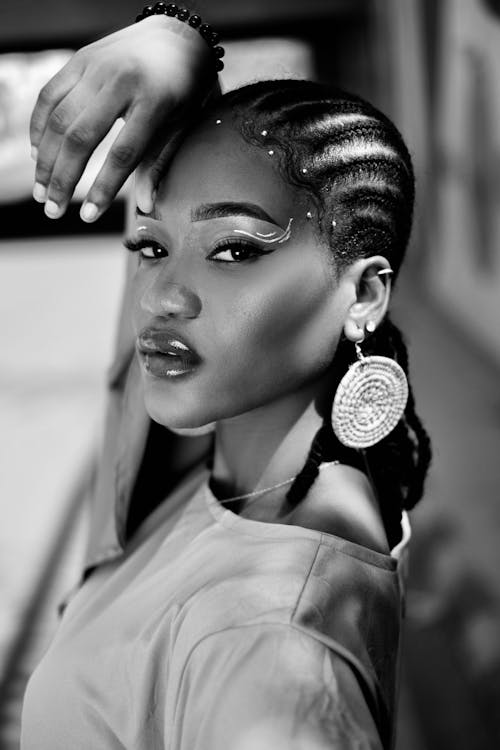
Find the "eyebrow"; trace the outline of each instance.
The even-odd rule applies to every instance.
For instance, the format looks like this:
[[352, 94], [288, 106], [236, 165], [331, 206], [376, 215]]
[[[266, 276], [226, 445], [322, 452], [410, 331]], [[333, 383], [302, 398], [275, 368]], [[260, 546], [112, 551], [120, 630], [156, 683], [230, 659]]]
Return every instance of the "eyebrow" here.
[[217, 218], [222, 218], [236, 216], [246, 216], [278, 225], [280, 224], [257, 204], [241, 202], [218, 202], [220, 203], [202, 204], [192, 211], [190, 219], [194, 222]]
[[[244, 202], [219, 202], [202, 204], [191, 211], [191, 221], [196, 222], [219, 218], [226, 218], [236, 216], [246, 216], [271, 223], [280, 226], [279, 222], [273, 218], [257, 204]], [[161, 217], [156, 210], [149, 214], [144, 214], [137, 206], [136, 211], [136, 216], [150, 218], [160, 221]]]

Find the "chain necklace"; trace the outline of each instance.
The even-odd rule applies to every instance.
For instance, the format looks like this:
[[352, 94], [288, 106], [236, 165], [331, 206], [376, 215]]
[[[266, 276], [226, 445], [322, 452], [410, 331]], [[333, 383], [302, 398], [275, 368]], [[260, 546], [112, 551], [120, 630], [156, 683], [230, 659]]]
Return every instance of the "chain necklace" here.
[[[233, 502], [250, 498], [255, 499], [260, 496], [291, 483], [295, 480], [297, 475], [294, 476], [282, 481], [279, 483], [269, 487], [225, 499], [219, 501], [223, 504], [229, 502]], [[320, 471], [325, 467], [333, 465], [337, 465], [340, 463], [337, 459], [333, 461], [320, 464], [319, 469]]]

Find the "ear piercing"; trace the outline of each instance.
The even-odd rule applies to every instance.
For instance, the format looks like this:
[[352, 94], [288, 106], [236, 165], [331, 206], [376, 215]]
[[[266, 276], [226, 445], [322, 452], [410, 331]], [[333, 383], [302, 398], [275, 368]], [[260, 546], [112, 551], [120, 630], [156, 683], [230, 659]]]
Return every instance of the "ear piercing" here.
[[372, 320], [368, 320], [365, 327], [368, 333], [373, 333], [376, 329], [376, 323]]
[[378, 277], [379, 276], [390, 275], [394, 273], [392, 269], [388, 268], [386, 269], [382, 269], [377, 272]]
[[306, 215], [307, 219], [312, 219], [312, 214], [309, 210]]
[[221, 119], [217, 119], [216, 121], [216, 125], [220, 125], [222, 122], [222, 120]]

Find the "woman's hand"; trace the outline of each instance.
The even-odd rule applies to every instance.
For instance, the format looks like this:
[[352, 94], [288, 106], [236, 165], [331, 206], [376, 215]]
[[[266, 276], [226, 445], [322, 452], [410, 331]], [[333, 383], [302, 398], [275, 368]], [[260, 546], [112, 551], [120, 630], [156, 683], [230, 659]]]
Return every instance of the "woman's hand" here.
[[209, 98], [219, 93], [214, 59], [208, 45], [196, 30], [175, 18], [164, 16], [153, 16], [125, 28], [79, 50], [61, 70], [42, 89], [31, 117], [30, 134], [33, 154], [36, 164], [34, 198], [40, 202], [46, 202], [45, 212], [54, 219], [63, 214], [90, 157], [117, 119], [121, 117], [125, 122], [87, 196], [81, 212], [83, 220], [93, 221], [106, 210], [124, 182], [141, 161], [136, 184], [138, 207], [149, 214], [156, 184], [185, 128]]

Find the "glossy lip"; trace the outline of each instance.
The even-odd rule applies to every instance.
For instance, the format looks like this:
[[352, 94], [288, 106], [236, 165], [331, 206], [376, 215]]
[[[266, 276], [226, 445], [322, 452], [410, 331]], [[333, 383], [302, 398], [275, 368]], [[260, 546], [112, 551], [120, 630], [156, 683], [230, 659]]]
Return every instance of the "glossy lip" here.
[[191, 344], [187, 340], [172, 329], [149, 326], [143, 329], [137, 337], [136, 348], [146, 371], [150, 374], [160, 377], [176, 377], [191, 372], [201, 364], [203, 360]]
[[177, 378], [191, 374], [196, 370], [196, 366], [180, 357], [155, 353], [147, 354], [140, 353], [139, 356], [145, 372], [155, 378]]
[[154, 353], [188, 357], [197, 363], [201, 362], [201, 357], [187, 339], [173, 329], [148, 326], [141, 331], [137, 337], [137, 346], [140, 352], [146, 354], [150, 354]]

